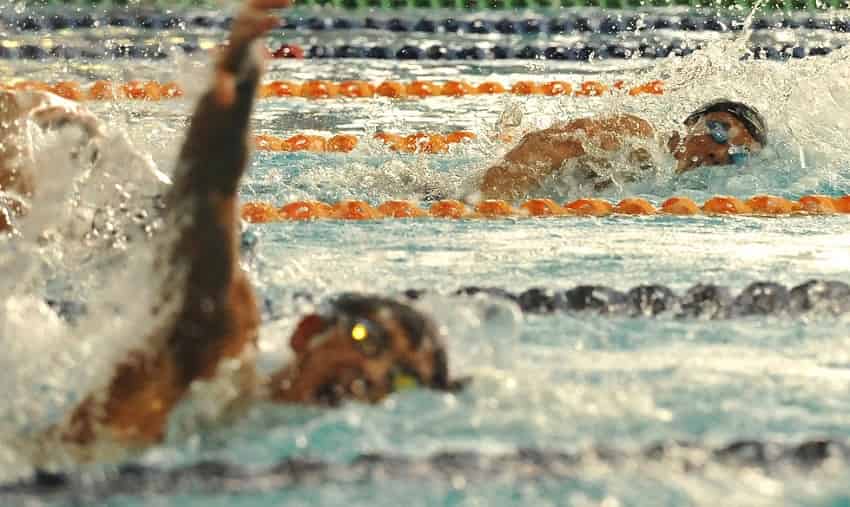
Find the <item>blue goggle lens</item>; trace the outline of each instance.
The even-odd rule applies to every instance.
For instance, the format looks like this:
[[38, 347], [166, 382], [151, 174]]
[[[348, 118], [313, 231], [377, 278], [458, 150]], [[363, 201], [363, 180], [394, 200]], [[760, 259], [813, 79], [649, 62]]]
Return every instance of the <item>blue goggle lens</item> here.
[[727, 144], [729, 141], [729, 126], [722, 122], [710, 120], [706, 122], [706, 128], [708, 133], [716, 143], [720, 144]]

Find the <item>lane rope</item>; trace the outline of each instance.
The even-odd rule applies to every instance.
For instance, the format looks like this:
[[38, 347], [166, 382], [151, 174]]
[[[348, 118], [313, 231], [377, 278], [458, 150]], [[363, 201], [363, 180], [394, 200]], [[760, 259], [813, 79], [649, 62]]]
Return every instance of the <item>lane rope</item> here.
[[[451, 45], [413, 43], [391, 46], [376, 45], [368, 46], [345, 44], [336, 46], [322, 45], [301, 46], [289, 43], [269, 53], [282, 57], [296, 57], [315, 59], [337, 58], [344, 59], [421, 60], [503, 60], [507, 59], [564, 61], [619, 60], [640, 58], [651, 59], [687, 56], [704, 47], [706, 43], [697, 41], [675, 40], [670, 42], [648, 42], [558, 45], [539, 46], [532, 44], [513, 46], [487, 43], [462, 47]], [[0, 44], [0, 59], [40, 61], [50, 59], [78, 60], [143, 59], [164, 60], [181, 53], [189, 55], [204, 51], [198, 42], [183, 42], [176, 44], [93, 43], [89, 46], [74, 46], [61, 43], [20, 44], [16, 41], [11, 44]], [[844, 47], [844, 40], [837, 39], [829, 42], [814, 42], [810, 44], [779, 43], [749, 47], [750, 58], [781, 61], [827, 55]]]
[[758, 195], [745, 200], [730, 196], [714, 196], [700, 205], [686, 197], [670, 197], [657, 206], [642, 198], [627, 198], [615, 203], [596, 198], [582, 198], [560, 205], [550, 199], [540, 198], [528, 200], [516, 207], [504, 200], [487, 199], [470, 206], [457, 200], [441, 200], [431, 203], [427, 210], [412, 201], [392, 200], [373, 206], [364, 200], [343, 200], [333, 204], [310, 200], [297, 201], [278, 206], [265, 202], [252, 201], [244, 203], [241, 208], [241, 217], [249, 223], [264, 223], [291, 220], [372, 220], [396, 218], [413, 219], [437, 218], [448, 219], [503, 219], [581, 217], [601, 217], [611, 215], [719, 215], [736, 215], [756, 217], [811, 215], [850, 214], [850, 195], [835, 197], [820, 195], [806, 195], [795, 201], [769, 195]]
[[[620, 80], [610, 84], [590, 80], [575, 84], [565, 81], [518, 81], [506, 86], [499, 82], [490, 81], [474, 84], [461, 80], [400, 82], [395, 80], [378, 83], [356, 80], [343, 81], [313, 80], [301, 82], [279, 80], [262, 84], [258, 93], [259, 98], [302, 98], [311, 100], [337, 98], [372, 98], [377, 97], [412, 100], [433, 97], [460, 97], [470, 95], [494, 95], [498, 94], [594, 97], [609, 93], [623, 93], [631, 96], [650, 95], [660, 95], [664, 93], [664, 83], [659, 79], [631, 86]], [[73, 81], [64, 81], [53, 83], [30, 80], [24, 80], [0, 85], [0, 89], [48, 91], [65, 98], [76, 101], [97, 100], [138, 100], [155, 101], [183, 97], [183, 88], [176, 82], [166, 82], [134, 80], [123, 83], [100, 80], [88, 85]]]
[[[480, 11], [510, 9], [537, 9], [545, 11], [563, 8], [637, 9], [668, 8], [717, 9], [720, 5], [710, 0], [294, 0], [294, 8], [362, 9], [366, 10], [381, 9], [452, 9], [474, 11]], [[768, 0], [759, 4], [759, 8], [768, 11], [802, 11], [821, 12], [828, 9], [850, 9], [849, 0]], [[51, 6], [85, 9], [95, 8], [104, 9], [125, 9], [136, 3], [131, 0], [25, 0], [22, 4], [38, 7]], [[167, 8], [219, 8], [220, 4], [213, 0], [168, 0]], [[733, 9], [737, 8], [749, 12], [755, 5], [754, 0], [731, 0], [722, 4], [724, 8]]]
[[[377, 17], [353, 18], [349, 17], [285, 16], [276, 31], [303, 31], [308, 32], [358, 30], [387, 31], [398, 33], [436, 33], [526, 35], [562, 35], [578, 33], [616, 34], [630, 32], [660, 31], [717, 32], [741, 31], [744, 25], [744, 17], [725, 14], [700, 15], [696, 14], [677, 15], [659, 14], [618, 14], [590, 16], [577, 14], [549, 18], [533, 17], [505, 17], [496, 20], [488, 18], [461, 19], [450, 17], [439, 19], [423, 18]], [[180, 15], [172, 13], [145, 12], [136, 14], [117, 11], [106, 15], [50, 13], [28, 14], [5, 18], [5, 24], [8, 28], [26, 32], [66, 30], [85, 30], [101, 28], [135, 28], [147, 31], [185, 30], [189, 29], [228, 30], [233, 18], [213, 12]], [[779, 29], [825, 30], [842, 33], [850, 33], [850, 19], [843, 17], [831, 17], [789, 15], [777, 17], [759, 17], [753, 20], [752, 29], [756, 31]]]

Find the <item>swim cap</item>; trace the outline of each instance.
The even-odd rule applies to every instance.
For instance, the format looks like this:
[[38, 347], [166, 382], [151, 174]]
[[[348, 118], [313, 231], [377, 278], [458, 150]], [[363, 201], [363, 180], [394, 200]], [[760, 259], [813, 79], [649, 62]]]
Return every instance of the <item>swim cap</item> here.
[[718, 99], [702, 106], [692, 113], [685, 119], [684, 124], [688, 126], [692, 125], [704, 116], [710, 113], [721, 112], [732, 114], [744, 124], [750, 134], [763, 146], [767, 144], [767, 126], [765, 121], [761, 114], [754, 108], [740, 102], [731, 101], [726, 99]]

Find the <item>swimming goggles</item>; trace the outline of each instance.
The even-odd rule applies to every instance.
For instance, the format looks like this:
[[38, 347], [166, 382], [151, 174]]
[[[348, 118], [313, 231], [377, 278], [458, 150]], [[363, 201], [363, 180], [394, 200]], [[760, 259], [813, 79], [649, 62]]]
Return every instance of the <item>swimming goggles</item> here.
[[359, 352], [371, 358], [377, 357], [390, 348], [391, 338], [388, 330], [380, 324], [370, 319], [335, 310], [321, 312], [321, 318], [324, 324], [322, 329], [312, 335], [309, 341], [310, 349], [315, 349], [332, 337], [334, 330], [344, 333]]
[[[705, 123], [706, 130], [710, 137], [717, 143], [723, 145], [729, 145], [730, 135], [730, 127], [728, 123], [716, 120], [707, 120]], [[749, 157], [749, 150], [747, 147], [738, 145], [730, 145], [728, 152], [730, 160], [733, 165], [742, 165], [748, 161]]]
[[[336, 310], [324, 315], [323, 318], [327, 324], [326, 328], [312, 337], [310, 341], [311, 348], [315, 348], [325, 341], [330, 338], [334, 329], [341, 331], [351, 340], [357, 350], [369, 358], [375, 358], [387, 352], [391, 347], [391, 339], [390, 331], [380, 324], [368, 318], [363, 317]], [[396, 392], [412, 389], [424, 384], [419, 373], [413, 369], [400, 364], [394, 364], [388, 374], [389, 391]]]

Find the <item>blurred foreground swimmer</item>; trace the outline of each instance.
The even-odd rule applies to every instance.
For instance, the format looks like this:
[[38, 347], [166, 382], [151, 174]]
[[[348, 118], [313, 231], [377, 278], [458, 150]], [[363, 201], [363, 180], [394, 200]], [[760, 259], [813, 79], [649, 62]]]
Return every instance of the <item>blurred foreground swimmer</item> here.
[[[154, 278], [149, 279], [158, 296], [146, 317], [154, 330], [119, 362], [111, 376], [89, 394], [64, 419], [41, 436], [36, 453], [50, 454], [57, 445], [75, 460], [99, 459], [120, 450], [144, 448], [164, 439], [171, 410], [186, 396], [196, 381], [210, 381], [233, 372], [233, 402], [260, 399], [291, 403], [334, 405], [347, 399], [376, 403], [395, 391], [419, 386], [448, 391], [458, 390], [463, 383], [449, 379], [446, 352], [438, 330], [431, 320], [409, 306], [381, 297], [345, 295], [301, 320], [290, 340], [295, 358], [279, 372], [265, 379], [256, 371], [254, 361], [260, 316], [253, 288], [239, 264], [240, 243], [237, 190], [248, 159], [250, 143], [249, 121], [264, 62], [256, 40], [278, 22], [268, 10], [288, 6], [291, 0], [248, 0], [233, 22], [229, 42], [219, 55], [212, 86], [197, 105], [180, 155], [164, 213], [165, 228], [157, 238]], [[47, 456], [37, 462], [56, 462]]]
[[[655, 142], [657, 133], [650, 123], [636, 116], [624, 114], [610, 117], [583, 118], [527, 134], [500, 162], [486, 170], [479, 189], [485, 198], [515, 199], [528, 197], [539, 188], [546, 178], [569, 172], [569, 177], [593, 186], [594, 190], [601, 191], [612, 183], [612, 179], [604, 174], [611, 155], [618, 152], [625, 153], [629, 165], [637, 167], [640, 173], [652, 167], [648, 144]], [[702, 166], [731, 165], [743, 165], [752, 154], [760, 152], [767, 143], [767, 125], [758, 110], [745, 104], [724, 99], [718, 99], [707, 104], [690, 114], [684, 121], [685, 135], [672, 134], [666, 144], [676, 161], [676, 171], [680, 173]]]

